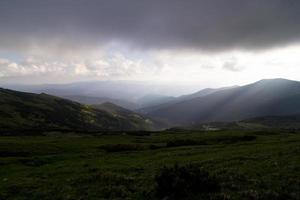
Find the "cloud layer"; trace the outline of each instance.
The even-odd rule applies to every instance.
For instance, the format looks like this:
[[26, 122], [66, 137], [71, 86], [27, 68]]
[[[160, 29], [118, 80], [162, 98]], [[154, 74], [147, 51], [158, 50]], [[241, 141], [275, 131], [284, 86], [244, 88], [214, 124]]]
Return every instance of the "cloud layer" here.
[[145, 67], [147, 67], [147, 63], [143, 64], [141, 60], [130, 60], [122, 55], [118, 54], [111, 57], [104, 57], [96, 59], [76, 61], [56, 61], [48, 60], [37, 58], [29, 58], [17, 63], [11, 60], [0, 58], [0, 78], [14, 77], [23, 76], [37, 76], [35, 77], [44, 76], [51, 76], [76, 77], [74, 78], [83, 77], [89, 78], [112, 79], [123, 79], [138, 78], [138, 76], [142, 74], [141, 70], [145, 71]]
[[53, 52], [79, 49], [84, 50], [96, 46], [105, 45], [116, 42], [129, 46], [142, 49], [198, 49], [206, 51], [224, 51], [228, 49], [245, 49], [249, 50], [266, 49], [276, 46], [285, 45], [299, 41], [300, 37], [300, 0], [253, 0], [249, 1], [233, 0], [190, 0], [186, 1], [176, 0], [92, 0], [85, 1], [81, 0], [30, 0], [24, 1], [10, 0], [8, 1], [0, 1], [0, 48], [29, 51], [29, 50], [43, 48]]
[[294, 0], [187, 0], [28, 0], [24, 1], [16, 0], [1, 0], [0, 5], [0, 80], [34, 82], [63, 82], [83, 80], [141, 80], [183, 82], [200, 82], [209, 85], [236, 84], [248, 82], [263, 78], [281, 77], [299, 79], [300, 27], [300, 0]]

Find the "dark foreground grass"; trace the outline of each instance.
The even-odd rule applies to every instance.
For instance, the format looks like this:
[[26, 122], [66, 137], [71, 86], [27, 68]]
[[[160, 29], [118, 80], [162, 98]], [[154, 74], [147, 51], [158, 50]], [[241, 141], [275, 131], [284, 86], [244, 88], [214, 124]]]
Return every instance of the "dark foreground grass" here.
[[[300, 134], [296, 133], [264, 132], [228, 132], [163, 132], [140, 136], [136, 135], [64, 136], [0, 137], [0, 199], [125, 199], [248, 199], [300, 199]], [[205, 188], [212, 183], [213, 187]]]

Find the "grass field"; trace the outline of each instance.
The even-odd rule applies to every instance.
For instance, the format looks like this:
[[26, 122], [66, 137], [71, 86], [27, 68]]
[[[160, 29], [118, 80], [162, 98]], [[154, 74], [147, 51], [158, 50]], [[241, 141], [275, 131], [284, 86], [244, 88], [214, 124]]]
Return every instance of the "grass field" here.
[[[155, 199], [164, 198], [156, 193], [161, 189], [157, 178], [164, 168], [168, 170], [174, 169], [174, 166], [193, 166], [206, 172], [219, 184], [219, 188], [202, 198], [217, 199], [300, 199], [300, 134], [296, 133], [272, 132], [250, 132], [232, 131], [196, 132], [160, 132], [143, 135], [104, 135], [96, 136], [68, 134], [68, 135], [53, 134], [46, 136], [0, 136], [0, 199], [120, 199]], [[193, 194], [187, 189], [184, 199], [200, 199], [201, 194]], [[190, 181], [182, 178], [183, 187]], [[173, 196], [165, 196], [164, 199], [177, 199]], [[174, 176], [178, 172], [172, 172]]]

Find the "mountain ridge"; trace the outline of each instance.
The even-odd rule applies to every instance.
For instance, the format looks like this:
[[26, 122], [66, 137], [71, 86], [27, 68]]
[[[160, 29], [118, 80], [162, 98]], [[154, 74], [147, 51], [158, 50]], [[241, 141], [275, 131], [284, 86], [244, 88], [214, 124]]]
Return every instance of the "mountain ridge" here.
[[0, 131], [25, 130], [55, 130], [86, 131], [86, 132], [93, 131], [111, 131], [130, 130], [150, 130], [154, 128], [151, 120], [144, 121], [147, 118], [141, 118], [138, 120], [133, 121], [120, 116], [116, 116], [106, 111], [94, 108], [91, 106], [85, 105], [72, 101], [43, 93], [39, 94], [21, 92], [0, 88]]
[[162, 108], [146, 114], [151, 117], [155, 117], [159, 119], [166, 120], [172, 124], [189, 124], [202, 122], [219, 121], [232, 121], [267, 115], [279, 115], [296, 114], [300, 113], [300, 86], [300, 82], [296, 81], [292, 81], [285, 79], [266, 79], [248, 85], [222, 90], [202, 97], [198, 97], [190, 100], [179, 102], [175, 104], [167, 105], [163, 108]]

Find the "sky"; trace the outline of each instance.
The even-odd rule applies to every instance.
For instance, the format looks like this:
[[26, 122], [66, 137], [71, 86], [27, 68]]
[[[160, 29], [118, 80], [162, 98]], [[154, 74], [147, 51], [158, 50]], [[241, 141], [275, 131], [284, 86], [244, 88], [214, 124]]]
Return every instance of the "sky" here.
[[125, 80], [163, 82], [182, 84], [196, 84], [202, 87], [214, 87], [232, 85], [240, 85], [266, 78], [284, 78], [296, 80], [300, 80], [300, 1], [296, 0], [225, 0], [74, 0], [1, 0], [0, 5], [0, 82], [33, 84], [48, 83], [61, 83], [96, 80]]

